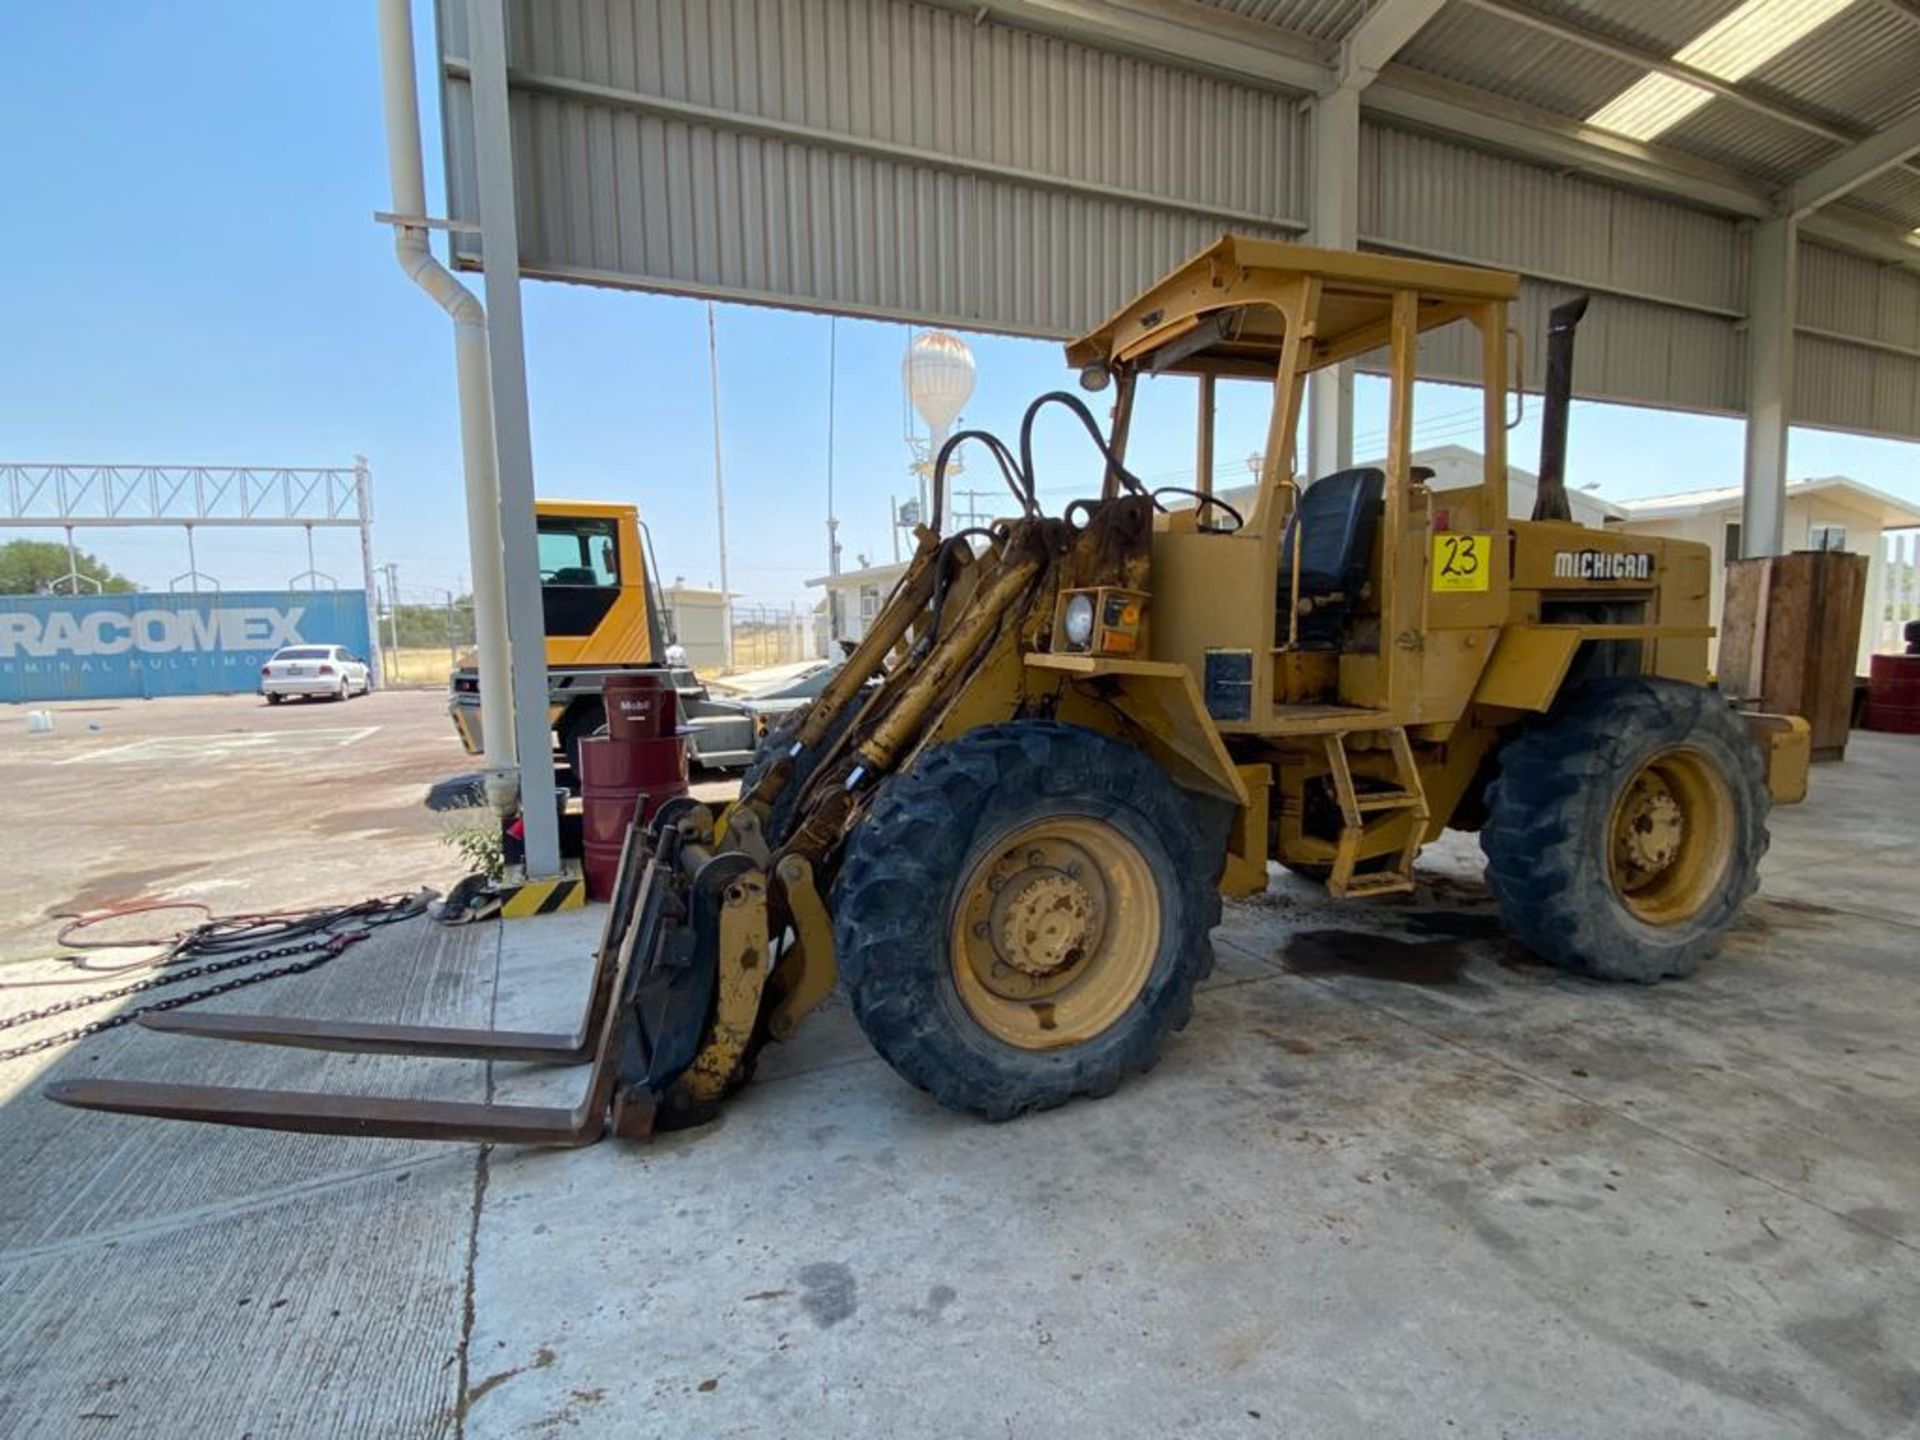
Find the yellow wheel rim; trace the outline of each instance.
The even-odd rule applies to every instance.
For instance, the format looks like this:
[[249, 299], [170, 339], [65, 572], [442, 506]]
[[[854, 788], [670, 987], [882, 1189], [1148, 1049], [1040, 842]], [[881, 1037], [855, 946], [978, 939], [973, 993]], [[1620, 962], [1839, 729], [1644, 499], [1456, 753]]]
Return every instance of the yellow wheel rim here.
[[1105, 822], [1078, 816], [1056, 816], [1027, 825], [990, 843], [961, 882], [951, 924], [950, 953], [955, 988], [969, 1015], [996, 1038], [1025, 1050], [1052, 1050], [1086, 1043], [1113, 1025], [1142, 992], [1159, 948], [1162, 922], [1158, 889], [1145, 856], [1131, 840]]
[[1634, 773], [1614, 804], [1608, 834], [1608, 860], [1611, 883], [1627, 910], [1645, 923], [1664, 926], [1685, 923], [1706, 907], [1722, 886], [1731, 859], [1733, 814], [1731, 791], [1716, 765], [1700, 751], [1678, 747], [1652, 757]]

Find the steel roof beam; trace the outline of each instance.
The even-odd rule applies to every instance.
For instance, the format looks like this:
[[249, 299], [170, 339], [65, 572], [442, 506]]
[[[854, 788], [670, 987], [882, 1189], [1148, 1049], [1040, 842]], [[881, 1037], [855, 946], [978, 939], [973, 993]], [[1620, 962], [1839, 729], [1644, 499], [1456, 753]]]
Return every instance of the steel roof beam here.
[[1915, 109], [1906, 116], [1802, 174], [1780, 194], [1781, 211], [1795, 218], [1809, 214], [1879, 174], [1903, 164], [1908, 157], [1920, 152], [1920, 109]]
[[1374, 81], [1379, 73], [1442, 7], [1447, 0], [1382, 0], [1343, 38], [1336, 67], [1336, 77], [1342, 87], [1364, 88]]
[[1334, 87], [1334, 48], [1297, 37], [1278, 28], [1189, 0], [986, 0], [982, 3], [951, 3], [946, 6], [980, 17], [991, 17], [1084, 42], [1121, 48], [1161, 59], [1174, 59], [1302, 93], [1315, 94]]
[[1623, 137], [1536, 107], [1492, 96], [1464, 85], [1395, 64], [1363, 96], [1366, 109], [1451, 136], [1476, 140], [1508, 153], [1649, 189], [1701, 206], [1748, 218], [1764, 218], [1772, 212], [1768, 187], [1734, 171]]

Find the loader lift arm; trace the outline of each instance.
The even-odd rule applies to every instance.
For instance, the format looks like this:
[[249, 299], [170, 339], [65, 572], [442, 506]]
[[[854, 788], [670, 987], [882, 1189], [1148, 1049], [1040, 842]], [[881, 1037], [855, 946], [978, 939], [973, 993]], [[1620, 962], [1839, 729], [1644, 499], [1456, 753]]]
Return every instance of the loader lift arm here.
[[[1154, 500], [1118, 459], [1077, 397], [1054, 393], [1034, 402], [1022, 427], [1019, 455], [985, 432], [960, 432], [944, 446], [934, 465], [937, 502], [953, 452], [969, 440], [987, 445], [1005, 475], [1020, 514], [989, 529], [947, 536], [922, 526], [909, 569], [848, 660], [807, 713], [786, 754], [719, 818], [691, 800], [674, 801], [628, 834], [584, 1012], [573, 1033], [481, 1030], [184, 1011], [141, 1018], [148, 1028], [179, 1035], [329, 1051], [589, 1066], [585, 1095], [570, 1109], [94, 1079], [56, 1082], [46, 1097], [73, 1107], [293, 1132], [564, 1146], [591, 1144], [610, 1131], [628, 1138], [704, 1120], [750, 1073], [760, 1043], [789, 1035], [836, 981], [831, 927], [815, 877], [831, 874], [839, 847], [884, 778], [913, 756], [982, 664], [1039, 647], [1055, 593], [1065, 584], [1142, 582]], [[1049, 404], [1072, 410], [1101, 449], [1113, 497], [1085, 503], [1085, 526], [1041, 515], [1031, 473], [1033, 419]], [[768, 834], [775, 803], [791, 785], [801, 787], [785, 834]]]

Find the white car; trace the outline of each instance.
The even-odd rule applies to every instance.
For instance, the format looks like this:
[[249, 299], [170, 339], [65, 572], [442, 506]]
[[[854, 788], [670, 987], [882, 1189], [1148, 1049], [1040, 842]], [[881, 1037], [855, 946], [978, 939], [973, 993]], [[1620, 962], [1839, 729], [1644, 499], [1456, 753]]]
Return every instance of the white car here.
[[370, 689], [370, 672], [367, 664], [343, 647], [334, 645], [299, 645], [281, 648], [261, 669], [260, 692], [269, 704], [276, 705], [289, 696], [322, 697], [343, 701], [354, 695], [366, 695]]

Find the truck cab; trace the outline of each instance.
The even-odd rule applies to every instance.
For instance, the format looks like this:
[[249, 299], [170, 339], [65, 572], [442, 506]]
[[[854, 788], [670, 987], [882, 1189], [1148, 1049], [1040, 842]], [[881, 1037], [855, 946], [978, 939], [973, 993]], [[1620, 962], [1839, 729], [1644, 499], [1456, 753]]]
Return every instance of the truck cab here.
[[[666, 653], [636, 506], [622, 503], [542, 499], [535, 504], [549, 696], [549, 717], [558, 746], [572, 766], [580, 743], [606, 723], [602, 690], [608, 674], [659, 664]], [[475, 755], [482, 752], [484, 729], [476, 659], [470, 655], [452, 673], [449, 711], [464, 748]]]

